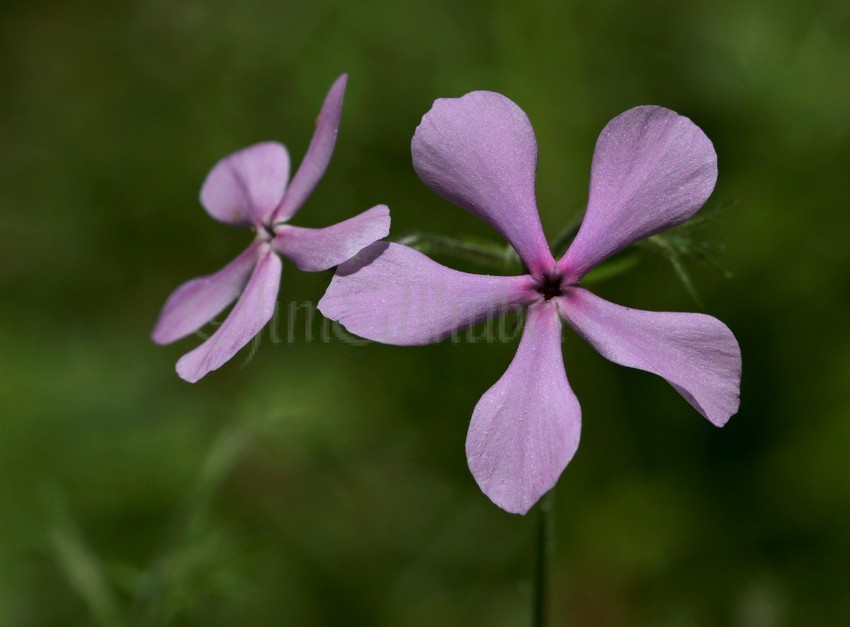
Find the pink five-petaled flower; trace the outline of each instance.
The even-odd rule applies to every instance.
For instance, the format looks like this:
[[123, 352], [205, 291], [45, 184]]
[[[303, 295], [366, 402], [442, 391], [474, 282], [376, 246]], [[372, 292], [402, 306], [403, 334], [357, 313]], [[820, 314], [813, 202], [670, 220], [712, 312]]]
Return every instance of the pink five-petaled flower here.
[[712, 424], [722, 426], [738, 410], [741, 361], [738, 344], [727, 326], [705, 314], [642, 312], [609, 303], [579, 285], [588, 270], [623, 248], [687, 220], [705, 203], [717, 179], [716, 155], [709, 139], [688, 119], [662, 107], [646, 106], [631, 109], [609, 122], [598, 139], [593, 158], [588, 205], [581, 228], [567, 253], [557, 263], [551, 254], [540, 223], [535, 201], [536, 139], [528, 118], [516, 104], [498, 93], [477, 91], [456, 99], [439, 99], [424, 117], [412, 140], [413, 164], [419, 176], [434, 191], [494, 226], [517, 251], [529, 272], [521, 277], [472, 275], [443, 267], [414, 249], [397, 244], [375, 243], [338, 269], [318, 309], [357, 335], [393, 345], [428, 344], [510, 307], [527, 306], [526, 324], [515, 356], [503, 377], [483, 395], [474, 410], [465, 446], [470, 470], [483, 491], [493, 502], [509, 512], [524, 513], [554, 485], [578, 447], [581, 420], [580, 407], [566, 376], [560, 344], [562, 318], [609, 361], [661, 375]]
[[350, 259], [365, 247], [389, 234], [390, 219], [388, 207], [379, 205], [341, 223], [319, 229], [291, 226], [287, 222], [301, 207], [325, 172], [334, 149], [347, 77], [343, 74], [333, 84], [324, 102], [311, 143], [299, 168], [288, 186], [289, 156], [285, 146], [274, 142], [259, 143], [232, 154], [215, 165], [205, 180], [200, 193], [201, 203], [212, 217], [227, 224], [256, 230], [256, 237], [247, 249], [217, 273], [188, 281], [176, 289], [166, 301], [152, 334], [153, 341], [161, 344], [170, 343], [199, 329], [238, 297], [238, 301], [225, 320], [207, 340], [179, 360], [175, 369], [183, 379], [193, 383], [221, 366], [258, 333], [273, 315], [283, 267], [278, 254], [289, 259], [302, 271], [318, 271], [328, 269]]

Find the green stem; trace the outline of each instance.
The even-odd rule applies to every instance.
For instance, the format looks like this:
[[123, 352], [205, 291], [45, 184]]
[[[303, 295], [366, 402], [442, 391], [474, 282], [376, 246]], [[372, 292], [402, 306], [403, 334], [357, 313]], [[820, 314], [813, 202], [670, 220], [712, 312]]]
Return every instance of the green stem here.
[[581, 212], [578, 216], [573, 219], [568, 225], [550, 244], [550, 248], [555, 259], [560, 259], [566, 251], [569, 245], [575, 237], [580, 227], [585, 213]]
[[518, 257], [510, 246], [501, 246], [468, 240], [460, 240], [448, 237], [428, 234], [416, 234], [399, 239], [398, 243], [412, 247], [427, 254], [441, 254], [468, 261], [481, 266], [499, 269], [514, 270], [521, 265]]
[[533, 627], [545, 627], [547, 623], [549, 582], [548, 577], [549, 573], [551, 526], [552, 492], [543, 496], [539, 504], [537, 513], [535, 547], [535, 563], [533, 596], [532, 600], [533, 606]]

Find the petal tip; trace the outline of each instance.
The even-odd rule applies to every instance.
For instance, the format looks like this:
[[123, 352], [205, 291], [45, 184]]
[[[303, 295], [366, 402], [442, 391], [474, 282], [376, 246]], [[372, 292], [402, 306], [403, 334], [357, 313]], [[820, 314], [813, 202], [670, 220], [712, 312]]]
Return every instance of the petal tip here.
[[491, 494], [481, 488], [484, 493], [491, 501], [495, 505], [507, 513], [514, 515], [525, 516], [531, 509], [542, 497], [544, 493], [534, 499], [506, 497], [495, 494]]
[[381, 240], [389, 235], [391, 228], [391, 222], [392, 222], [390, 209], [387, 205], [379, 204], [372, 208], [376, 215], [381, 221], [381, 228], [378, 232], [382, 233], [375, 241]]
[[705, 416], [714, 427], [722, 428], [738, 413], [740, 405], [739, 397], [736, 397], [734, 404], [727, 412]]
[[486, 467], [488, 463], [486, 459], [469, 456], [467, 460], [469, 469], [479, 488], [491, 501], [496, 506], [508, 513], [525, 516], [541, 498], [554, 487], [560, 476], [560, 472], [551, 484], [542, 489], [529, 489], [531, 486], [505, 482], [493, 481], [493, 477], [488, 474]]
[[344, 73], [335, 79], [329, 90], [324, 104], [327, 105], [333, 103], [338, 106], [341, 106], [347, 86], [348, 78], [348, 73]]
[[337, 322], [338, 320], [334, 315], [329, 305], [329, 301], [328, 292], [326, 291], [324, 295], [320, 299], [317, 303], [316, 307], [322, 316], [332, 321]]
[[199, 369], [186, 358], [192, 354], [190, 353], [180, 358], [176, 364], [175, 369], [179, 377], [185, 381], [193, 384], [197, 382], [207, 374], [208, 374], [209, 370]]
[[155, 343], [159, 345], [166, 345], [174, 341], [175, 338], [172, 338], [158, 322], [157, 324], [150, 334], [150, 339]]
[[316, 229], [284, 225], [279, 228], [273, 241], [274, 250], [291, 261], [302, 271], [315, 272], [327, 270], [347, 262], [367, 247], [388, 235], [390, 227], [389, 209], [383, 205], [378, 205], [342, 222], [324, 228]]
[[487, 475], [477, 472], [478, 466], [475, 459], [468, 458], [468, 464], [471, 472], [479, 488], [496, 506], [510, 514], [526, 515], [537, 502], [547, 493], [553, 489], [560, 477], [560, 472], [551, 484], [542, 489], [527, 489], [531, 486], [519, 489], [515, 486], [489, 482]]
[[[336, 107], [341, 107], [347, 87], [348, 77], [348, 73], [344, 73], [337, 77], [329, 89], [324, 104], [323, 109], [332, 103]], [[342, 111], [337, 111], [338, 116]], [[324, 113], [324, 109], [320, 114]]]

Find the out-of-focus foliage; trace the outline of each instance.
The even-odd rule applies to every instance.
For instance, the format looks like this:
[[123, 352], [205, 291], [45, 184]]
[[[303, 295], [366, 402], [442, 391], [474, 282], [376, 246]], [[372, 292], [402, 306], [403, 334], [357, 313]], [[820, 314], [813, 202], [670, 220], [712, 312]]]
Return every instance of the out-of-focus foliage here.
[[[753, 0], [540, 2], [210, 0], [53, 2], [5, 3], [0, 11], [0, 506], [0, 626], [295, 625], [515, 626], [528, 622], [534, 520], [504, 514], [480, 494], [466, 468], [462, 443], [474, 403], [507, 367], [516, 343], [462, 342], [419, 348], [358, 345], [332, 333], [324, 344], [318, 317], [307, 340], [305, 305], [289, 328], [288, 303], [316, 302], [331, 276], [284, 269], [281, 313], [275, 342], [267, 330], [253, 360], [240, 357], [194, 386], [178, 380], [172, 365], [198, 338], [163, 349], [147, 338], [165, 296], [183, 280], [219, 268], [246, 244], [248, 235], [211, 221], [196, 202], [202, 178], [217, 158], [257, 140], [281, 139], [300, 160], [325, 90], [341, 71], [351, 73], [338, 147], [327, 176], [298, 218], [304, 226], [328, 224], [384, 201], [392, 208], [394, 238], [423, 232], [499, 242], [486, 225], [440, 199], [419, 182], [410, 166], [409, 139], [433, 99], [485, 88], [504, 92], [528, 112], [540, 141], [538, 195], [544, 227], [553, 238], [582, 212], [594, 139], [609, 118], [636, 104], [662, 104], [692, 118], [716, 143], [721, 173], [710, 207], [727, 205], [715, 219], [662, 244], [661, 256], [639, 248], [640, 264], [593, 286], [606, 299], [645, 309], [698, 310], [665, 255], [682, 264], [705, 310], [727, 322], [741, 342], [745, 362], [742, 411], [721, 431], [710, 426], [661, 380], [607, 363], [569, 332], [564, 343], [567, 370], [584, 409], [583, 444], [556, 489], [553, 625], [850, 625], [850, 397], [845, 390], [850, 376], [850, 80], [850, 5], [842, 1]], [[700, 262], [714, 259], [732, 278]]]

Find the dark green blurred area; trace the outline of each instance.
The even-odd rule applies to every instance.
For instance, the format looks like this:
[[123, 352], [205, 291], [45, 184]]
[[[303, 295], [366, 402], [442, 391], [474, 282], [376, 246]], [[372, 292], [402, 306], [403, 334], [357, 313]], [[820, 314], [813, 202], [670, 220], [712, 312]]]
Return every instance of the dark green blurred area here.
[[[850, 338], [850, 79], [850, 5], [843, 1], [581, 2], [342, 2], [143, 0], [135, 2], [46, 2], [3, 4], [0, 23], [0, 625], [266, 625], [511, 626], [528, 624], [535, 521], [497, 510], [480, 492], [466, 469], [463, 444], [473, 406], [506, 369], [516, 344], [448, 343], [421, 348], [265, 341], [249, 364], [244, 353], [194, 386], [177, 379], [173, 363], [200, 340], [160, 348], [147, 339], [164, 299], [181, 281], [222, 267], [251, 237], [210, 220], [196, 201], [200, 183], [216, 159], [264, 138], [283, 141], [297, 164], [305, 151], [324, 93], [338, 73], [351, 73], [338, 146], [328, 174], [295, 222], [309, 227], [329, 224], [382, 202], [391, 206], [394, 238], [418, 232], [497, 238], [486, 225], [435, 196], [416, 178], [410, 163], [409, 138], [433, 99], [485, 88], [503, 92], [528, 112], [540, 142], [538, 197], [544, 226], [551, 238], [582, 211], [595, 136], [609, 119], [636, 104], [662, 104], [692, 118], [716, 144], [721, 174], [710, 207], [736, 200], [712, 224], [705, 241], [725, 248], [719, 260], [732, 279], [692, 261], [688, 266], [707, 310], [734, 329], [745, 357], [741, 412], [722, 431], [712, 427], [660, 379], [606, 362], [571, 333], [564, 340], [566, 368], [583, 408], [583, 444], [556, 488], [552, 624], [591, 626], [842, 626], [850, 624]], [[698, 309], [664, 258], [644, 254], [637, 268], [595, 289], [616, 303], [658, 311]], [[303, 274], [285, 265], [281, 300], [318, 301], [331, 274]]]

